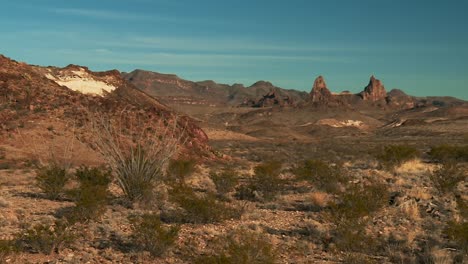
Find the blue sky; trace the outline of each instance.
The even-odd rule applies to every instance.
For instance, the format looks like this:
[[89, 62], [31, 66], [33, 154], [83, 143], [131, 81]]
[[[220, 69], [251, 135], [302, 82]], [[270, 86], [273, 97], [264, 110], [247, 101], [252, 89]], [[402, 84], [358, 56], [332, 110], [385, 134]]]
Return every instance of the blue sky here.
[[348, 90], [355, 92], [362, 90], [372, 74], [383, 81], [387, 89], [399, 88], [413, 95], [448, 95], [468, 99], [468, 1], [425, 1], [329, 0], [325, 1], [303, 0], [249, 0], [226, 1], [212, 0], [93, 0], [69, 1], [49, 0], [11, 1], [3, 0], [0, 18], [0, 53], [17, 60], [33, 64], [64, 66], [72, 63], [89, 66], [93, 70], [118, 69], [122, 71], [130, 71], [137, 68], [167, 73], [174, 73], [189, 80], [203, 80], [210, 79], [223, 83], [243, 83], [248, 86], [258, 80], [267, 80], [281, 87], [309, 91], [316, 76], [323, 75], [332, 91]]

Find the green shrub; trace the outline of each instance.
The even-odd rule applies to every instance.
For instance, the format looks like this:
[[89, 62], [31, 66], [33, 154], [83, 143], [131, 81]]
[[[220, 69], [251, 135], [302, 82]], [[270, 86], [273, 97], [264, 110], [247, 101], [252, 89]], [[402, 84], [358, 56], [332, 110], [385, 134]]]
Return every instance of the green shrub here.
[[280, 192], [284, 186], [284, 181], [280, 177], [282, 163], [275, 161], [270, 161], [259, 165], [254, 168], [254, 176], [250, 178], [248, 184], [239, 187], [236, 192], [236, 197], [240, 199], [251, 200], [256, 200], [258, 199], [266, 201], [270, 201], [274, 199]]
[[70, 177], [68, 171], [64, 168], [56, 164], [52, 164], [47, 166], [42, 167], [37, 170], [36, 179], [36, 185], [45, 193], [48, 198], [53, 199], [58, 199], [64, 192], [65, 185], [69, 181]]
[[447, 227], [445, 228], [444, 233], [448, 236], [450, 240], [456, 243], [458, 247], [466, 253], [468, 253], [468, 222], [456, 223], [458, 222], [451, 221], [447, 223]]
[[10, 257], [18, 252], [18, 249], [16, 244], [14, 240], [0, 240], [0, 263], [8, 263], [7, 261]]
[[178, 236], [179, 227], [164, 227], [160, 219], [159, 215], [153, 214], [145, 214], [135, 217], [128, 217], [131, 224], [132, 232], [132, 240], [136, 243], [138, 247], [149, 252], [153, 256], [157, 257], [163, 255], [167, 250], [173, 246]]
[[335, 226], [332, 232], [336, 246], [339, 250], [346, 251], [356, 251], [360, 252], [364, 251], [371, 252], [380, 246], [379, 241], [366, 235], [365, 227], [371, 214], [379, 210], [388, 203], [388, 191], [386, 186], [382, 184], [374, 183], [366, 186], [356, 185], [350, 186], [347, 191], [340, 196], [337, 202], [331, 203], [330, 210], [327, 215], [328, 220]]
[[169, 191], [170, 199], [178, 205], [179, 205], [182, 210], [169, 217], [177, 221], [188, 223], [202, 224], [209, 223], [219, 222], [227, 219], [240, 217], [240, 211], [235, 208], [229, 207], [217, 200], [215, 195], [211, 193], [208, 193], [202, 196], [197, 195], [190, 187], [184, 186], [178, 186], [173, 188]]
[[319, 160], [307, 160], [302, 164], [296, 167], [293, 171], [296, 176], [298, 180], [305, 180], [312, 183], [319, 189], [324, 191], [333, 193], [337, 192], [339, 188], [338, 183], [343, 182], [344, 178], [338, 168], [331, 167], [324, 162]]
[[52, 225], [48, 224], [40, 224], [34, 225], [30, 227], [22, 234], [17, 238], [17, 243], [22, 251], [36, 252], [40, 253], [49, 254], [58, 253], [62, 247], [67, 246], [73, 242], [74, 242], [76, 238], [75, 234], [71, 230], [71, 225], [67, 221], [59, 220]]
[[231, 169], [227, 169], [220, 173], [212, 173], [211, 172], [210, 177], [215, 185], [217, 190], [218, 194], [224, 197], [235, 188], [238, 183], [239, 180], [236, 173], [232, 170]]
[[331, 203], [331, 213], [335, 219], [354, 219], [370, 215], [372, 213], [380, 209], [388, 203], [389, 194], [386, 185], [378, 183], [374, 183], [369, 185], [351, 185], [346, 192], [340, 195], [338, 202]]
[[69, 193], [74, 198], [76, 205], [68, 216], [69, 221], [74, 222], [86, 220], [95, 219], [102, 215], [105, 211], [109, 195], [108, 187], [111, 181], [111, 171], [107, 169], [97, 168], [89, 168], [83, 166], [74, 173], [79, 183], [79, 187]]
[[432, 147], [428, 154], [430, 154], [429, 155], [433, 161], [443, 162], [464, 161], [468, 161], [468, 145], [466, 146], [456, 146], [444, 144], [445, 145], [441, 145], [433, 147]]
[[445, 194], [454, 192], [459, 182], [465, 180], [467, 176], [465, 171], [455, 163], [450, 162], [448, 163], [444, 163], [441, 168], [433, 172], [429, 177], [432, 182], [434, 186], [441, 194]]
[[170, 181], [174, 181], [179, 184], [185, 184], [185, 182], [186, 178], [192, 174], [195, 170], [195, 165], [196, 165], [195, 161], [191, 160], [171, 160], [168, 167], [167, 174], [169, 178]]
[[209, 256], [203, 256], [196, 259], [194, 263], [201, 264], [269, 264], [278, 263], [277, 254], [273, 246], [270, 242], [269, 239], [262, 235], [251, 231], [241, 229], [233, 232], [228, 235], [216, 241], [215, 252]]
[[388, 169], [392, 169], [396, 166], [398, 166], [405, 162], [415, 158], [419, 155], [419, 151], [415, 148], [410, 146], [404, 145], [391, 145], [389, 146], [385, 146], [381, 152], [377, 154], [377, 158], [382, 165]]
[[347, 264], [378, 264], [381, 263], [376, 260], [374, 260], [365, 255], [356, 253], [349, 253], [344, 256], [343, 261], [342, 263]]

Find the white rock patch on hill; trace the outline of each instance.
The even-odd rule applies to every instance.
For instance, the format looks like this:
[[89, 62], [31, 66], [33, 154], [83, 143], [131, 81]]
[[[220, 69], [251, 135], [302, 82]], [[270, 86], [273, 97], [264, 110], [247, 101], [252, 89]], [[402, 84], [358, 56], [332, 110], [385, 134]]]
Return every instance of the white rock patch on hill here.
[[70, 71], [73, 73], [70, 75], [66, 75], [54, 76], [49, 73], [45, 75], [48, 79], [50, 79], [54, 81], [60, 85], [65, 86], [72, 90], [80, 92], [86, 94], [91, 94], [103, 96], [105, 92], [111, 92], [116, 89], [116, 87], [99, 80], [96, 80], [82, 68], [78, 71]]

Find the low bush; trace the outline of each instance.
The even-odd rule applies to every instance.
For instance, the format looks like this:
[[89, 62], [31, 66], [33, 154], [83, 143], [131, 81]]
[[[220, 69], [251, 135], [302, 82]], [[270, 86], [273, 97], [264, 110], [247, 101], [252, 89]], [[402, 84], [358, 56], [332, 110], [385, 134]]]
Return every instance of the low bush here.
[[396, 166], [398, 166], [405, 162], [415, 158], [419, 156], [419, 151], [415, 148], [411, 146], [403, 145], [390, 145], [384, 147], [377, 155], [376, 157], [383, 166], [388, 169], [392, 169]]
[[468, 253], [468, 222], [463, 222], [459, 223], [452, 221], [451, 221], [447, 223], [447, 227], [445, 228], [444, 232], [449, 238], [449, 239], [457, 244], [458, 248], [466, 253]]
[[338, 249], [343, 251], [372, 252], [381, 246], [379, 241], [367, 235], [365, 229], [370, 215], [388, 204], [388, 191], [386, 185], [382, 184], [375, 183], [366, 186], [360, 185], [351, 185], [346, 192], [340, 195], [338, 201], [331, 203], [329, 211], [327, 215], [328, 220], [335, 226], [332, 232], [335, 244]]
[[230, 169], [227, 169], [219, 173], [214, 173], [214, 172], [210, 174], [210, 177], [215, 185], [217, 191], [220, 196], [224, 197], [235, 188], [238, 183], [239, 180], [237, 176], [236, 172]]
[[444, 144], [445, 145], [441, 145], [432, 147], [428, 154], [433, 161], [443, 162], [464, 161], [468, 161], [468, 145], [464, 146], [456, 146]]
[[50, 164], [50, 165], [42, 167], [37, 170], [36, 177], [36, 184], [46, 195], [50, 199], [58, 199], [64, 192], [65, 186], [70, 179], [68, 171], [63, 167], [57, 164]]
[[197, 195], [190, 187], [184, 186], [178, 186], [172, 188], [169, 192], [170, 200], [174, 202], [179, 206], [181, 210], [176, 212], [172, 216], [168, 216], [174, 221], [178, 221], [186, 223], [202, 224], [209, 223], [219, 222], [227, 219], [240, 217], [241, 211], [235, 208], [226, 206], [225, 204], [217, 200], [215, 195], [211, 193], [207, 193], [203, 195]]
[[67, 218], [69, 221], [74, 222], [95, 219], [102, 215], [105, 211], [109, 196], [108, 187], [111, 181], [111, 173], [110, 169], [81, 167], [74, 173], [79, 183], [79, 187], [76, 189], [71, 191], [70, 195], [74, 198], [76, 205], [70, 212]]
[[192, 174], [195, 170], [195, 165], [196, 165], [195, 161], [191, 160], [171, 160], [168, 167], [167, 172], [168, 180], [176, 182], [178, 184], [185, 184], [185, 182], [186, 178]]
[[338, 168], [335, 168], [330, 166], [324, 162], [319, 160], [307, 160], [302, 164], [293, 169], [294, 173], [299, 180], [305, 180], [313, 184], [320, 190], [333, 193], [337, 192], [339, 188], [338, 184], [344, 181], [344, 178]]
[[445, 194], [454, 192], [459, 182], [464, 181], [467, 177], [466, 170], [463, 170], [460, 166], [452, 162], [444, 163], [441, 168], [433, 172], [429, 177], [432, 182], [434, 186], [441, 194]]
[[9, 259], [13, 255], [17, 253], [18, 251], [17, 245], [16, 245], [15, 241], [11, 240], [0, 240], [0, 263], [8, 263]]
[[257, 200], [270, 201], [274, 199], [280, 192], [284, 186], [284, 180], [280, 178], [282, 163], [275, 161], [270, 161], [259, 165], [254, 168], [254, 175], [249, 181], [247, 185], [243, 185], [238, 188], [236, 192], [236, 197], [240, 199], [249, 200]]
[[72, 226], [66, 221], [62, 220], [58, 220], [53, 224], [40, 224], [34, 225], [25, 230], [25, 232], [18, 237], [16, 242], [18, 246], [22, 251], [26, 251], [36, 253], [50, 254], [57, 253], [65, 246], [69, 245], [75, 241], [76, 237], [75, 233], [71, 230]]
[[148, 251], [151, 255], [155, 257], [163, 255], [167, 250], [173, 246], [178, 236], [179, 227], [165, 227], [162, 223], [159, 215], [153, 214], [145, 214], [138, 216], [132, 216], [128, 218], [131, 224], [132, 232], [132, 239], [140, 249]]
[[240, 229], [216, 241], [215, 252], [209, 256], [203, 256], [196, 259], [194, 263], [203, 264], [250, 264], [269, 264], [278, 263], [277, 254], [273, 246], [267, 238], [261, 234], [246, 230]]

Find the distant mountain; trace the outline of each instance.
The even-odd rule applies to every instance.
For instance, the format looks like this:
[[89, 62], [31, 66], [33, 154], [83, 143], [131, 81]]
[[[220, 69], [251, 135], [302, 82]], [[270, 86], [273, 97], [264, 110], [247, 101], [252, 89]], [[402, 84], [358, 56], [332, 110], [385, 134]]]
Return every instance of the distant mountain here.
[[[123, 73], [122, 76], [128, 81], [140, 89], [167, 102], [180, 102], [190, 104], [200, 104], [204, 105], [217, 104], [253, 106], [255, 107], [277, 105], [295, 105], [306, 101], [307, 97], [307, 93], [294, 90], [288, 90], [277, 87], [269, 82], [263, 81], [259, 81], [248, 87], [241, 84], [228, 85], [216, 83], [210, 80], [197, 82], [190, 81], [182, 79], [175, 75], [138, 70], [128, 73]], [[274, 97], [274, 100], [265, 100], [270, 97]]]

